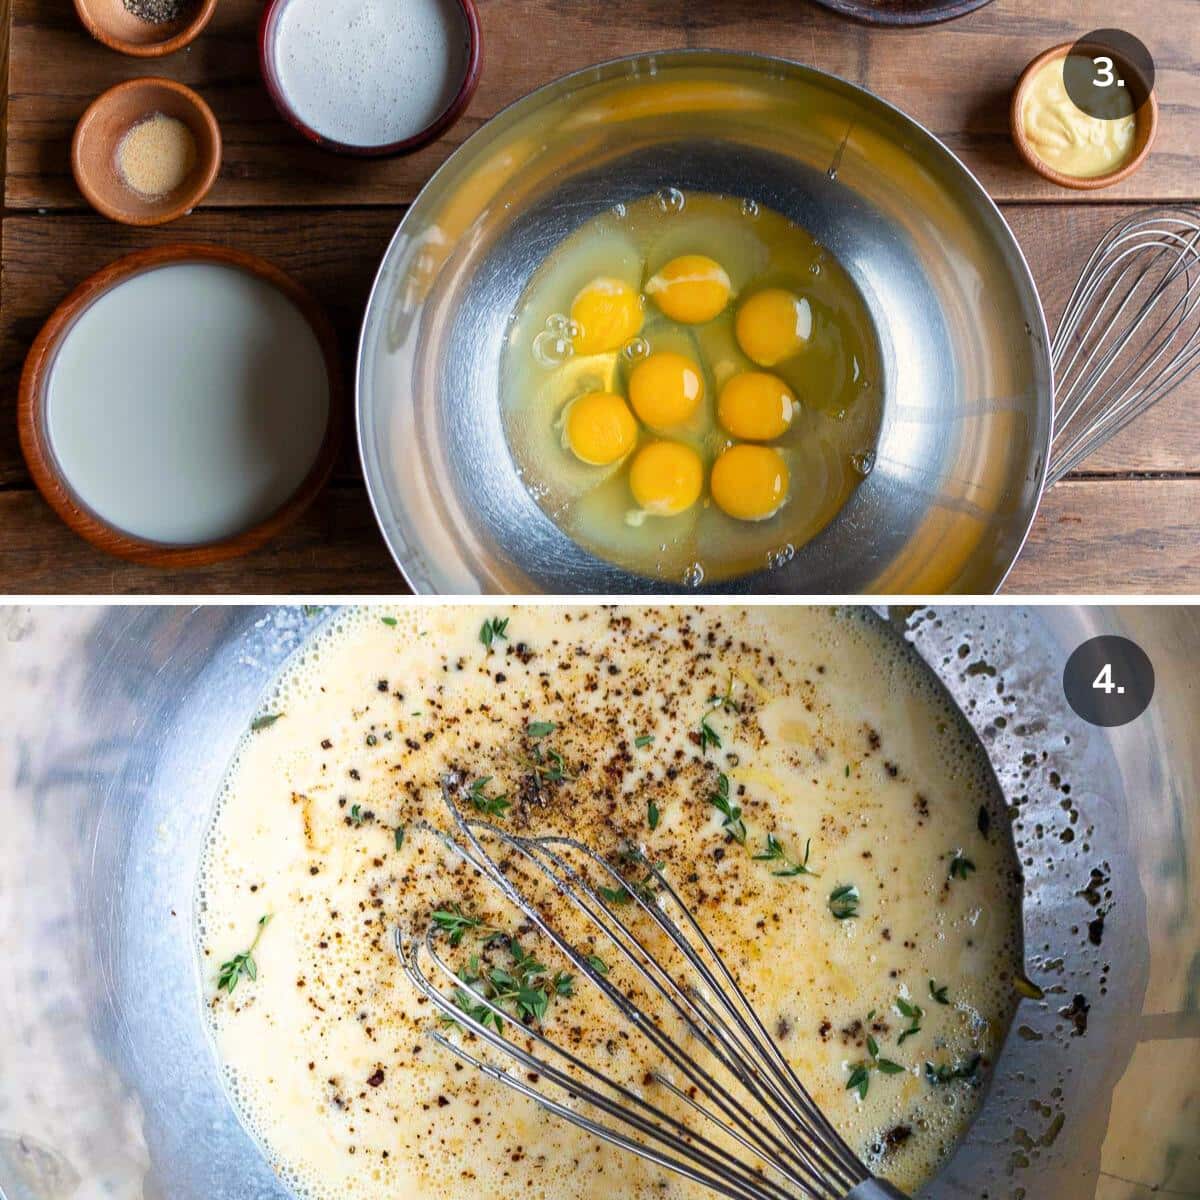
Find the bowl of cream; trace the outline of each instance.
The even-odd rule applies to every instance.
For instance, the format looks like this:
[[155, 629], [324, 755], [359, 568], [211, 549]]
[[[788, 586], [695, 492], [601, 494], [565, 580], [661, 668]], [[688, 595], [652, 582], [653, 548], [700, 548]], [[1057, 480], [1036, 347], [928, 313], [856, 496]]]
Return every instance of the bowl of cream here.
[[482, 59], [481, 27], [473, 0], [271, 0], [264, 9], [259, 32], [260, 64], [266, 87], [277, 109], [303, 136], [325, 149], [348, 155], [378, 157], [410, 153], [436, 140], [464, 113], [478, 85]]

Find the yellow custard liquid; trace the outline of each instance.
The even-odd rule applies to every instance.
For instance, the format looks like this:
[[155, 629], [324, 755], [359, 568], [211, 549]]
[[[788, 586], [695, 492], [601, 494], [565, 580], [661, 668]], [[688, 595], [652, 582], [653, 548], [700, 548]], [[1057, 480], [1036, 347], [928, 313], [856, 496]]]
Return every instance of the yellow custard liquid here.
[[1024, 98], [1021, 116], [1022, 126], [1037, 156], [1053, 169], [1077, 178], [1095, 178], [1111, 174], [1130, 160], [1134, 153], [1136, 126], [1132, 97], [1128, 97], [1129, 113], [1115, 120], [1104, 120], [1091, 116], [1078, 107], [1068, 94], [1064, 82], [1064, 57], [1046, 63], [1034, 74]]
[[[288, 668], [262, 708], [279, 719], [245, 735], [221, 792], [203, 862], [196, 939], [212, 1032], [234, 1102], [282, 1178], [306, 1199], [501, 1200], [704, 1200], [700, 1189], [588, 1136], [464, 1067], [425, 1037], [437, 1019], [404, 977], [392, 942], [395, 927], [424, 929], [432, 910], [456, 904], [510, 930], [518, 918], [420, 823], [447, 828], [439, 778], [452, 765], [513, 802], [499, 823], [519, 833], [566, 831], [605, 852], [626, 836], [658, 862], [699, 918], [821, 1107], [871, 1167], [912, 1194], [932, 1176], [973, 1115], [1015, 1008], [1013, 981], [1021, 963], [1017, 869], [993, 778], [976, 740], [908, 653], [861, 616], [817, 609], [593, 608], [352, 610], [341, 614]], [[581, 978], [573, 997], [552, 1000], [545, 1031], [637, 1088], [653, 1064], [598, 990]], [[545, 720], [557, 727], [541, 744], [562, 754], [570, 780], [530, 792], [527, 726]], [[229, 995], [216, 990], [220, 965], [248, 948], [264, 915], [272, 916], [254, 952], [258, 972]], [[729, 840], [708, 797], [723, 772], [744, 815], [746, 845]], [[777, 877], [778, 862], [755, 861], [772, 832], [795, 862], [810, 839], [809, 876]], [[901, 1073], [872, 1070], [866, 1096], [846, 1088], [854, 1065], [869, 1058], [868, 1035]], [[830, 910], [830, 893], [848, 883], [859, 889], [859, 915], [838, 921]], [[983, 1056], [975, 1078], [932, 1084], [924, 1064], [952, 1069]], [[510, 619], [490, 654], [479, 640], [482, 621]], [[524, 946], [557, 971], [554, 947], [530, 935]], [[704, 713], [722, 745], [701, 750], [696, 733]], [[950, 876], [956, 854], [974, 864], [966, 879]], [[489, 954], [472, 934], [457, 952]], [[900, 1011], [901, 999], [923, 1010], [918, 1021]], [[946, 988], [944, 1005], [931, 995], [930, 980]]]
[[[533, 277], [518, 305], [502, 359], [501, 407], [509, 445], [531, 495], [563, 530], [598, 556], [639, 574], [676, 583], [729, 579], [784, 562], [834, 518], [872, 467], [881, 418], [883, 385], [881, 357], [873, 323], [861, 293], [835, 258], [800, 227], [772, 210], [734, 197], [671, 190], [598, 215], [557, 247]], [[803, 351], [768, 368], [794, 391], [800, 411], [785, 434], [767, 443], [782, 454], [790, 477], [790, 498], [774, 516], [762, 521], [735, 520], [713, 503], [707, 480], [719, 452], [736, 441], [716, 421], [720, 388], [736, 374], [763, 369], [745, 356], [734, 330], [741, 300], [769, 288], [784, 288], [809, 304], [813, 331]], [[704, 487], [698, 502], [677, 516], [640, 515], [629, 486], [629, 468], [636, 452], [608, 467], [582, 464], [563, 443], [563, 414], [577, 397], [596, 390], [629, 396], [629, 377], [640, 360], [662, 351], [692, 360], [704, 379], [701, 409], [684, 426], [658, 434], [642, 428], [637, 446], [662, 436], [691, 445], [704, 463]], [[728, 274], [734, 296], [718, 316], [705, 324], [683, 324], [666, 318], [651, 297], [644, 300], [645, 327], [623, 350], [547, 361], [534, 350], [553, 328], [563, 327], [576, 294], [598, 276], [620, 280], [638, 292], [669, 262], [684, 255], [708, 255]]]

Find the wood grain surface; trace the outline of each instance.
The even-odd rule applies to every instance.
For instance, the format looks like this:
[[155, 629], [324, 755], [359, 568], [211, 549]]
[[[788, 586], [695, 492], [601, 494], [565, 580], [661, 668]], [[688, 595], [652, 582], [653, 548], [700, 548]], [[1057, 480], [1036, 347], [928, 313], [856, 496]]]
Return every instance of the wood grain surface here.
[[1020, 161], [1008, 135], [1007, 99], [1020, 72], [1038, 52], [1104, 25], [1123, 24], [1145, 41], [1156, 59], [1163, 131], [1150, 163], [1106, 198], [1194, 198], [1200, 155], [1200, 30], [1195, 0], [1000, 0], [950, 25], [913, 31], [865, 28], [800, 0], [635, 0], [615, 7], [590, 0], [480, 0], [485, 59], [483, 80], [466, 117], [440, 142], [409, 159], [349, 164], [307, 145], [280, 121], [261, 84], [254, 31], [262, 0], [222, 0], [208, 30], [187, 50], [153, 65], [130, 60], [95, 45], [64, 0], [14, 0], [7, 198], [10, 207], [80, 207], [65, 155], [72, 127], [91, 99], [107, 86], [132, 75], [165, 73], [202, 91], [223, 125], [227, 165], [211, 204], [390, 204], [409, 201], [434, 168], [490, 115], [539, 85], [573, 70], [621, 55], [681, 47], [737, 49], [794, 58], [863, 85], [901, 108], [945, 139], [998, 199], [1046, 199], [1070, 203], [1071, 196], [1033, 175]]
[[[929, 126], [957, 151], [997, 197], [1028, 258], [1053, 327], [1092, 243], [1111, 222], [1144, 203], [1200, 200], [1200, 2], [1188, 0], [1000, 0], [957, 22], [927, 30], [875, 30], [849, 23], [803, 0], [637, 0], [614, 14], [584, 0], [480, 0], [486, 55], [483, 81], [466, 118], [440, 142], [408, 159], [361, 163], [328, 156], [307, 145], [276, 116], [258, 78], [253, 32], [259, 0], [222, 0], [210, 29], [189, 49], [154, 65], [123, 58], [91, 41], [63, 0], [0, 0], [0, 47], [12, 16], [0, 328], [0, 590], [12, 592], [386, 592], [400, 586], [370, 514], [352, 446], [341, 456], [333, 487], [295, 529], [247, 559], [186, 575], [165, 575], [106, 559], [62, 527], [31, 488], [12, 418], [20, 367], [34, 336], [61, 299], [85, 277], [126, 252], [182, 240], [227, 245], [264, 256], [295, 276], [326, 306], [341, 340], [346, 377], [372, 275], [407, 201], [443, 159], [491, 114], [535, 86], [574, 68], [620, 54], [677, 46], [715, 46], [781, 53], [863, 83]], [[1199, 376], [1090, 460], [1084, 471], [1049, 493], [1031, 540], [1008, 585], [1019, 592], [1200, 592], [1200, 383]], [[1131, 181], [1087, 199], [1052, 188], [1020, 164], [1007, 132], [1007, 94], [1025, 62], [1047, 46], [1114, 23], [1129, 28], [1149, 44], [1157, 59], [1162, 132], [1149, 162]], [[139, 231], [118, 227], [86, 211], [70, 177], [67, 148], [73, 123], [98, 91], [122, 79], [159, 71], [196, 87], [214, 108], [225, 135], [225, 167], [205, 206], [171, 228]]]
[[[58, 520], [35, 492], [0, 491], [0, 528], [4, 528], [4, 576], [38, 592], [108, 595], [240, 594], [245, 595], [328, 595], [399, 594], [406, 589], [380, 538], [363, 488], [335, 483], [298, 522], [267, 547], [246, 558], [184, 573], [158, 571], [118, 561], [82, 541]], [[1006, 587], [1007, 593], [1043, 595], [1112, 593], [1180, 595], [1196, 591], [1200, 572], [1200, 544], [1195, 535], [1195, 514], [1200, 505], [1200, 479], [1162, 481], [1066, 480], [1047, 495], [1039, 519]]]

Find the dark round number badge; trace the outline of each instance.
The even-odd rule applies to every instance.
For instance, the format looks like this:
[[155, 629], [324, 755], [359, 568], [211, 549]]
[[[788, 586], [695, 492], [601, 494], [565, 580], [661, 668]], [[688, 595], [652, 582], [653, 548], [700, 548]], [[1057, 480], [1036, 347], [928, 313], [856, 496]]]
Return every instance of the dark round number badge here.
[[1068, 702], [1075, 713], [1090, 724], [1105, 727], [1122, 726], [1140, 716], [1150, 704], [1155, 688], [1155, 673], [1150, 659], [1136, 643], [1124, 637], [1107, 635], [1093, 638], [1079, 646], [1070, 656], [1064, 669], [1063, 686]]
[[1065, 89], [1072, 102], [1085, 113], [1095, 118], [1107, 120], [1119, 119], [1141, 109], [1153, 91], [1155, 76], [1154, 62], [1146, 46], [1136, 36], [1120, 30], [1100, 29], [1086, 34], [1073, 45], [1063, 65], [1063, 78]]

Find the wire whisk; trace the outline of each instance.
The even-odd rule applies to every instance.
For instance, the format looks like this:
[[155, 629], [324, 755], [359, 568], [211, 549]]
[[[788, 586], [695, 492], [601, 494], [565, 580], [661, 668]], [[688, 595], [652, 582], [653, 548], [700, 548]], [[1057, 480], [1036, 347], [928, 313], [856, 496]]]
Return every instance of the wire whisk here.
[[1055, 432], [1048, 473], [1048, 484], [1055, 483], [1180, 384], [1200, 365], [1200, 210], [1172, 207], [1140, 212], [1114, 225], [1101, 239], [1084, 268], [1064, 312], [1051, 348], [1056, 386]]
[[[537, 1023], [518, 1026], [513, 1037], [501, 1031], [514, 1017], [481, 989], [471, 988], [470, 1005], [458, 1003], [442, 989], [449, 986], [463, 996], [464, 981], [438, 950], [438, 930], [434, 925], [419, 935], [396, 930], [397, 949], [407, 977], [447, 1020], [470, 1032], [516, 1070], [483, 1059], [445, 1030], [431, 1031], [433, 1040], [464, 1062], [593, 1135], [733, 1200], [906, 1200], [888, 1182], [875, 1179], [814, 1102], [708, 937], [660, 869], [630, 847], [616, 863], [570, 837], [520, 837], [485, 821], [466, 819], [459, 805], [464, 781], [450, 774], [442, 787], [457, 832], [437, 835], [507, 899], [606, 999], [662, 1065], [639, 1087], [624, 1084], [547, 1035]], [[562, 911], [582, 917], [583, 927], [616, 950], [618, 964], [635, 986], [618, 986], [617, 976], [563, 931]], [[656, 1086], [677, 1102], [672, 1112], [653, 1099]], [[550, 905], [535, 901], [534, 885], [545, 889]], [[687, 1032], [686, 1041], [668, 1031], [672, 1027]]]

